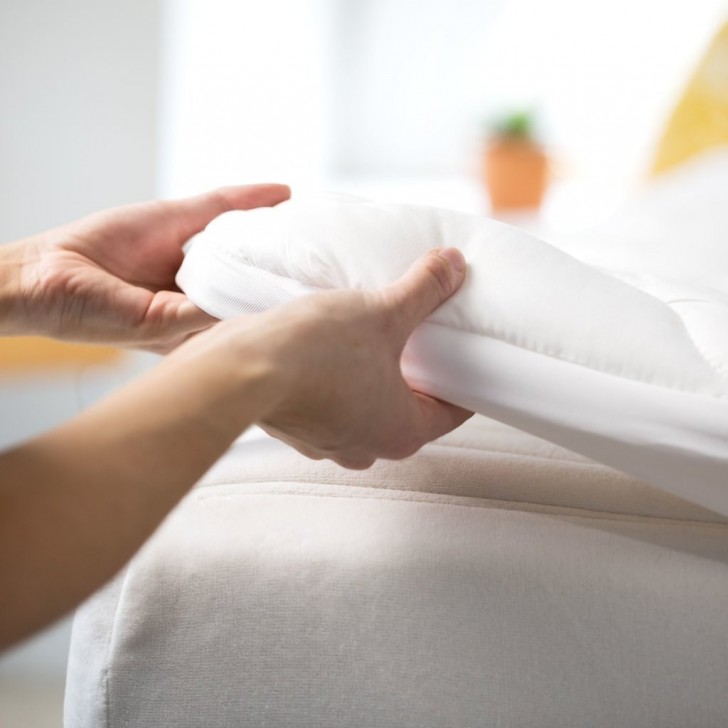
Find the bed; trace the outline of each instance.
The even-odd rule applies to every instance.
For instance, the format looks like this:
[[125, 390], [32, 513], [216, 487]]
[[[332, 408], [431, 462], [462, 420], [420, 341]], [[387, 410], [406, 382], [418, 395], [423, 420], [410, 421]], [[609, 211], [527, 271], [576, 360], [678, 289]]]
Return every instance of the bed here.
[[[645, 375], [643, 352], [608, 345], [622, 371], [605, 368], [599, 355], [581, 363], [551, 352], [565, 378], [578, 367], [616, 384], [614, 396], [593, 398], [588, 385], [575, 400], [557, 386], [538, 403], [525, 384], [464, 402], [457, 391], [444, 392], [460, 404], [477, 404], [481, 414], [404, 462], [378, 462], [370, 471], [348, 472], [331, 463], [309, 461], [257, 429], [247, 433], [205, 477], [125, 570], [78, 611], [74, 626], [66, 699], [66, 726], [445, 726], [717, 726], [728, 718], [728, 485], [723, 358], [728, 352], [720, 325], [726, 310], [728, 206], [719, 204], [728, 186], [728, 153], [722, 152], [687, 166], [585, 239], [552, 241], [579, 261], [677, 311], [686, 325], [685, 348], [698, 337], [700, 370], [682, 360], [681, 338], [672, 357], [659, 351]], [[410, 373], [438, 395], [450, 379], [429, 363], [441, 346], [423, 337]], [[602, 341], [565, 326], [562, 352], [586, 346], [591, 357]], [[635, 386], [657, 397], [655, 408], [629, 407]], [[511, 376], [509, 358], [490, 373]], [[284, 286], [307, 283], [294, 273]]]

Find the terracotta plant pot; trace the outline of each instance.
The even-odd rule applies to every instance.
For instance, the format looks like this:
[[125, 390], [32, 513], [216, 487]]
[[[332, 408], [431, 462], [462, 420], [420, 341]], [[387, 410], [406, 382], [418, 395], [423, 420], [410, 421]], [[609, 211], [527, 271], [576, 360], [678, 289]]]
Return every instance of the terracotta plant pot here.
[[483, 156], [483, 179], [490, 196], [492, 212], [496, 212], [518, 209], [535, 209], [539, 207], [543, 199], [548, 183], [548, 159], [542, 148], [534, 142], [525, 139], [507, 138], [494, 138], [488, 143]]

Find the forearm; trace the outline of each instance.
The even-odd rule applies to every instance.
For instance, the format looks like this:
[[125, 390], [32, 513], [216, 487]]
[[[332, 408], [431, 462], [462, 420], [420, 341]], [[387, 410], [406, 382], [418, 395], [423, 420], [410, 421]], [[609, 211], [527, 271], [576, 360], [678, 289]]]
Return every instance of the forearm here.
[[7, 645], [67, 612], [117, 572], [154, 530], [169, 511], [233, 441], [265, 409], [271, 397], [271, 371], [254, 356], [232, 363], [212, 351], [169, 359], [140, 380], [58, 429], [0, 457], [0, 639], [0, 647]]

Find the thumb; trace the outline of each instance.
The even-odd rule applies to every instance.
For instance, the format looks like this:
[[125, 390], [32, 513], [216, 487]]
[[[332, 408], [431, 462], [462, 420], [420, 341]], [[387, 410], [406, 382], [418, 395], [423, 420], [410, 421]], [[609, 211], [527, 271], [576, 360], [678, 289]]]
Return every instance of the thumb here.
[[164, 351], [169, 350], [190, 336], [208, 328], [217, 322], [217, 319], [198, 308], [181, 293], [175, 292], [163, 291], [156, 294], [146, 312], [145, 321], [148, 343]]
[[396, 312], [396, 319], [401, 326], [403, 341], [407, 339], [414, 328], [458, 290], [465, 277], [467, 264], [461, 252], [454, 248], [435, 248], [419, 258], [401, 278], [383, 291], [387, 306]]

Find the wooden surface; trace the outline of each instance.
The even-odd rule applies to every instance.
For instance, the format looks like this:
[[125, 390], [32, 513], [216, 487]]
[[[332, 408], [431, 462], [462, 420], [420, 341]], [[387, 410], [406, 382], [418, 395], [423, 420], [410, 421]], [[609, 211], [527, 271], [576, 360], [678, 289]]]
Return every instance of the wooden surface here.
[[30, 371], [45, 371], [63, 369], [81, 365], [113, 365], [119, 362], [123, 355], [120, 350], [109, 347], [64, 343], [41, 337], [9, 337], [0, 339], [0, 373], [22, 373]]

